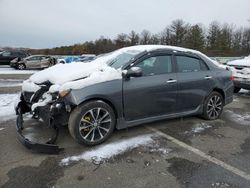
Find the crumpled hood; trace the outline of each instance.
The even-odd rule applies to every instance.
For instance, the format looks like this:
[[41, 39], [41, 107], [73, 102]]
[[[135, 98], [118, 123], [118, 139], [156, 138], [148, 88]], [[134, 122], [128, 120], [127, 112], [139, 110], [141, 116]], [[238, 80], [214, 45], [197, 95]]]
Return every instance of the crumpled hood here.
[[61, 85], [67, 82], [75, 80], [89, 76], [91, 72], [100, 71], [108, 66], [106, 64], [96, 63], [89, 62], [91, 63], [73, 62], [75, 63], [65, 64], [58, 64], [54, 66], [36, 73], [32, 75], [32, 76], [28, 79], [34, 83], [39, 84], [49, 81], [53, 84], [57, 84]]
[[102, 63], [95, 63], [91, 62], [89, 63], [76, 62], [69, 64], [60, 64], [34, 74], [29, 79], [24, 81], [22, 86], [22, 90], [25, 91], [34, 92], [41, 88], [40, 84], [47, 82], [51, 83], [48, 93], [52, 93], [64, 90], [73, 89], [80, 89], [90, 85], [103, 82], [122, 78], [122, 72], [119, 68], [118, 70], [107, 65]]

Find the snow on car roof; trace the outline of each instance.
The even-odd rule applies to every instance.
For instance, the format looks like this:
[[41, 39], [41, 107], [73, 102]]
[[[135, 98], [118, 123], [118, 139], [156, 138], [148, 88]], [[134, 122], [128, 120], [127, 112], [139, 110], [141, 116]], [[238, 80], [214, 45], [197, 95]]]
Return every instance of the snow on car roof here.
[[159, 49], [168, 49], [176, 51], [186, 52], [190, 52], [200, 54], [202, 54], [198, 51], [186, 48], [174, 46], [166, 45], [137, 45], [135, 46], [125, 47], [118, 50], [122, 50], [120, 51], [124, 52], [133, 50], [138, 51], [151, 51]]
[[206, 57], [207, 58], [205, 55], [198, 51], [185, 48], [172, 46], [162, 45], [136, 45], [138, 46], [125, 47], [104, 55], [88, 63], [76, 62], [69, 64], [59, 64], [42, 71], [39, 72], [35, 74], [30, 77], [30, 80], [35, 83], [42, 83], [48, 81], [49, 81], [54, 84], [62, 84], [71, 81], [83, 78], [89, 76], [91, 72], [92, 73], [96, 71], [100, 71], [107, 70], [106, 67], [107, 67], [107, 63], [121, 54], [124, 53], [138, 54], [144, 51], [148, 51], [148, 52], [159, 49], [167, 49], [184, 52], [189, 52], [198, 54]]

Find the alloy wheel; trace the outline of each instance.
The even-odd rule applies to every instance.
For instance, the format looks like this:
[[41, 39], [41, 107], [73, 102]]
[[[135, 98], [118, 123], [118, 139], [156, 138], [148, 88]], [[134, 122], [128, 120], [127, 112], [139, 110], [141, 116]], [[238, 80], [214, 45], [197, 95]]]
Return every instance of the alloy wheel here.
[[23, 64], [19, 64], [18, 67], [19, 70], [21, 70], [25, 69], [25, 66]]
[[100, 107], [98, 108], [93, 108], [87, 111], [82, 117], [80, 121], [79, 130], [81, 137], [85, 140], [89, 142], [96, 142], [104, 138], [109, 132], [111, 128], [112, 119], [110, 113], [105, 109]]
[[209, 100], [207, 106], [207, 115], [208, 115], [210, 119], [216, 119], [220, 114], [222, 110], [223, 104], [222, 99], [221, 97], [217, 95], [213, 95]]

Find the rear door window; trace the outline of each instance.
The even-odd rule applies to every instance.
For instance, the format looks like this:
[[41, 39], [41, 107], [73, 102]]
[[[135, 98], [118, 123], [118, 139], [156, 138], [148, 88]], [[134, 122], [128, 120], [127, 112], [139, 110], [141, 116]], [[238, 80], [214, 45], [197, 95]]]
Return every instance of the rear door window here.
[[204, 71], [208, 70], [208, 68], [206, 64], [201, 60], [197, 58], [193, 57], [185, 56], [178, 56], [177, 54], [176, 58], [177, 68], [178, 72], [195, 72]]
[[33, 56], [35, 57], [31, 57], [29, 60], [33, 61], [37, 61], [41, 59], [40, 58], [39, 56]]

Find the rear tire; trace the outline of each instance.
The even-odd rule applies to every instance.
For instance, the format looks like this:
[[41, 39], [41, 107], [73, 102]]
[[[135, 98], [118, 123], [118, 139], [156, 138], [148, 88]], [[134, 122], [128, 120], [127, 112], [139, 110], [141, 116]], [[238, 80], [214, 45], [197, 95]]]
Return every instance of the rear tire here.
[[234, 93], [238, 93], [241, 89], [242, 88], [236, 87], [234, 87]]
[[109, 138], [114, 130], [116, 123], [116, 119], [114, 111], [108, 104], [102, 101], [98, 100], [99, 101], [91, 101], [83, 104], [75, 108], [71, 114], [70, 115], [68, 128], [71, 136], [79, 143], [84, 145], [91, 146], [99, 144], [103, 142]]
[[221, 114], [223, 110], [224, 105], [224, 101], [223, 96], [219, 93], [215, 91], [213, 91], [207, 98], [204, 102], [203, 107], [203, 115], [202, 115], [204, 119], [209, 120], [214, 120], [220, 117]]

